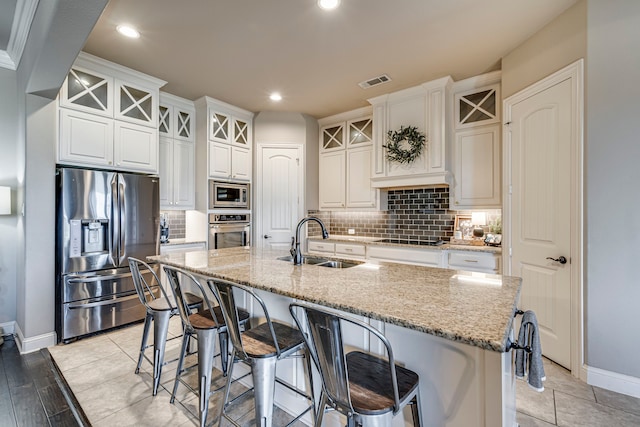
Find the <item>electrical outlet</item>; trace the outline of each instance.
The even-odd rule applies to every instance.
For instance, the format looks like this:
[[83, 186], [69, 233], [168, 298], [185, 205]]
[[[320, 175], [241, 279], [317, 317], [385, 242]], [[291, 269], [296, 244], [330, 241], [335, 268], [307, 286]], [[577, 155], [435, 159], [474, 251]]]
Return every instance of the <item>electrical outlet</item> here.
[[355, 229], [348, 229], [348, 234], [350, 235], [354, 235], [355, 233]]

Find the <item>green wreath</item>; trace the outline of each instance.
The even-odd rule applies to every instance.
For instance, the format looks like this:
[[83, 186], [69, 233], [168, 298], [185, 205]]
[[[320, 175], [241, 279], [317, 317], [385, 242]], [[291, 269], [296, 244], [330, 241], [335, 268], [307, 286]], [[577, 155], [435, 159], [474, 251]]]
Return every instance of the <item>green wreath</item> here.
[[[405, 127], [401, 126], [399, 130], [393, 131], [389, 130], [387, 133], [387, 143], [382, 146], [387, 149], [387, 160], [403, 164], [412, 162], [421, 155], [424, 145], [426, 139], [425, 134], [418, 131], [417, 127], [411, 126]], [[409, 148], [402, 142], [407, 141]]]

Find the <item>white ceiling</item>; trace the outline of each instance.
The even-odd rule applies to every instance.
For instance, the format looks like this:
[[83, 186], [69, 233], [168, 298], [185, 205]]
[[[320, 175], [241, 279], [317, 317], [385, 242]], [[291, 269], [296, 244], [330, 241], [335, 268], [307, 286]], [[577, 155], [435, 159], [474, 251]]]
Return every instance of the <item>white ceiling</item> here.
[[[167, 81], [164, 91], [190, 99], [207, 95], [252, 111], [292, 111], [306, 113], [319, 118], [367, 105], [366, 99], [448, 75], [458, 80], [500, 68], [500, 59], [575, 2], [570, 0], [343, 0], [340, 8], [332, 12], [321, 11], [313, 0], [111, 0], [89, 37], [83, 50]], [[142, 34], [138, 40], [125, 39], [115, 32], [116, 25], [125, 22], [136, 26]], [[364, 90], [357, 83], [384, 73], [393, 78], [390, 83]], [[284, 99], [276, 105], [267, 98], [271, 91], [280, 91]]]

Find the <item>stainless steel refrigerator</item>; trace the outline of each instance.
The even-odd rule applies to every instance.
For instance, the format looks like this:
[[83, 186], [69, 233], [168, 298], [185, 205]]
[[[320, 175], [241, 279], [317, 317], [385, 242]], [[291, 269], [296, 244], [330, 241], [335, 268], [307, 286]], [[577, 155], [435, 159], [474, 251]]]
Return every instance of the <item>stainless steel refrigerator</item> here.
[[57, 168], [56, 173], [57, 194], [56, 204], [56, 330], [59, 341], [68, 342], [78, 337], [144, 319], [145, 311], [137, 296], [128, 265], [128, 257], [133, 256], [144, 260], [146, 256], [159, 254], [159, 178], [150, 176], [106, 171], [71, 168]]

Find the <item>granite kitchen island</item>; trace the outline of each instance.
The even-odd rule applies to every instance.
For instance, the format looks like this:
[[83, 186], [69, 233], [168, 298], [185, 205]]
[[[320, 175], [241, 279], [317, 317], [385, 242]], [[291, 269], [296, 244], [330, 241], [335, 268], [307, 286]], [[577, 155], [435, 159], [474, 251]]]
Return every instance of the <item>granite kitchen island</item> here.
[[[286, 250], [268, 250], [257, 248], [233, 248], [214, 251], [202, 251], [167, 254], [148, 258], [159, 263], [181, 268], [204, 277], [216, 277], [248, 285], [259, 291], [274, 318], [293, 324], [287, 308], [291, 300], [302, 300], [349, 313], [368, 322], [383, 332], [392, 343], [396, 360], [420, 374], [422, 412], [425, 426], [515, 426], [515, 389], [511, 354], [508, 343], [521, 286], [521, 278], [390, 263], [366, 263], [350, 268], [341, 269], [310, 265], [295, 266], [291, 263], [276, 259], [289, 254]], [[304, 384], [300, 363], [292, 361], [290, 366], [278, 367], [278, 373], [293, 383]], [[277, 390], [276, 403], [285, 409], [295, 409], [303, 403], [285, 391]], [[368, 336], [348, 336], [349, 343], [376, 353], [379, 349], [369, 347]], [[397, 424], [402, 426], [402, 417], [396, 417]]]

